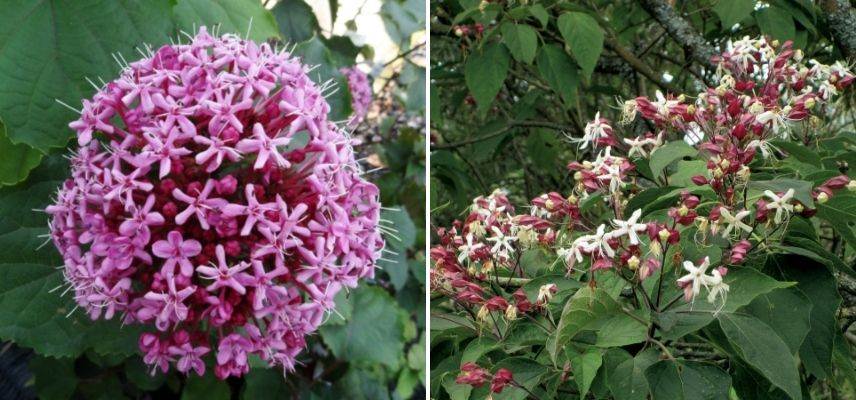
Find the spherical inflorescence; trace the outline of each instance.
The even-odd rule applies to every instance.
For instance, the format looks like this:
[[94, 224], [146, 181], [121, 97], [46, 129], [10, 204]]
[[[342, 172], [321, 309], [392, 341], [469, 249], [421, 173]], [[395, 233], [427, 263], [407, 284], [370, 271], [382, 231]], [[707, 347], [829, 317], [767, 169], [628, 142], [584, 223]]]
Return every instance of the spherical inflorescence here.
[[103, 86], [91, 100], [84, 100], [80, 118], [69, 125], [77, 132], [79, 148], [71, 158], [71, 177], [61, 186], [55, 204], [49, 206], [51, 235], [65, 262], [64, 274], [78, 303], [94, 320], [122, 314], [123, 322], [152, 324], [156, 329], [139, 337], [145, 363], [166, 372], [173, 363], [180, 372], [205, 374], [204, 357], [216, 358], [215, 374], [222, 379], [247, 373], [249, 353], [289, 371], [305, 344], [305, 335], [315, 331], [334, 304], [333, 298], [343, 287], [354, 287], [360, 278], [371, 277], [384, 244], [378, 226], [380, 208], [377, 187], [363, 179], [348, 137], [327, 119], [329, 104], [307, 74], [309, 68], [289, 54], [230, 35], [214, 38], [203, 29], [187, 44], [163, 46], [148, 57], [125, 66], [120, 78]]
[[348, 127], [354, 127], [358, 125], [362, 122], [367, 114], [372, 101], [372, 94], [370, 82], [368, 76], [355, 66], [353, 67], [340, 69], [340, 71], [347, 78], [349, 91], [352, 99], [351, 105], [354, 112], [348, 122]]

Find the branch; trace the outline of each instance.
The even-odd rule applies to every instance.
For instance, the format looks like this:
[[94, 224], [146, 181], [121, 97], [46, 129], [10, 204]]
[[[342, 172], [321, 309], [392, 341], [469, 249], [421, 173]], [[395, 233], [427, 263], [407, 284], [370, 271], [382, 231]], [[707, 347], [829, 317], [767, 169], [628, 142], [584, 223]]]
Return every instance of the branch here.
[[551, 129], [559, 131], [566, 131], [573, 130], [573, 127], [542, 121], [509, 121], [503, 128], [495, 132], [485, 135], [468, 139], [454, 143], [432, 145], [431, 150], [449, 149], [471, 144], [494, 138], [503, 134], [515, 127], [539, 127]]
[[605, 39], [606, 44], [618, 55], [628, 63], [632, 68], [640, 73], [653, 82], [663, 90], [669, 92], [676, 92], [673, 86], [669, 83], [663, 80], [662, 76], [657, 74], [654, 70], [643, 61], [637, 57], [628, 49], [622, 46], [616, 39], [611, 36], [607, 35]]
[[849, 0], [822, 0], [821, 7], [826, 17], [826, 21], [832, 36], [833, 40], [844, 56], [851, 61], [856, 59], [856, 12], [851, 5]]
[[708, 69], [713, 70], [716, 68], [711, 59], [716, 53], [713, 47], [685, 20], [664, 0], [640, 0], [642, 7], [669, 33], [670, 37], [682, 46], [685, 51], [690, 57]]

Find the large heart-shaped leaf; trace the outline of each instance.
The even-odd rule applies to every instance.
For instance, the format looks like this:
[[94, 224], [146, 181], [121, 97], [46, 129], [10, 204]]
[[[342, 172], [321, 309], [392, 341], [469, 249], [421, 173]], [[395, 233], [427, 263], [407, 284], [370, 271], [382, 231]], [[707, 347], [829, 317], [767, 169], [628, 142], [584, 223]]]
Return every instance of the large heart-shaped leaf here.
[[64, 146], [73, 134], [67, 126], [75, 114], [54, 100], [58, 99], [78, 108], [81, 99], [89, 96], [94, 90], [86, 80], [112, 79], [119, 69], [112, 55], [119, 52], [129, 59], [137, 58], [136, 48], [144, 43], [159, 45], [168, 41], [173, 31], [169, 0], [142, 2], [126, 0], [111, 1], [85, 0], [74, 1], [48, 0], [32, 1], [18, 0], [4, 3], [0, 19], [0, 116], [6, 124], [8, 137], [12, 143], [25, 143], [45, 153], [50, 149]]

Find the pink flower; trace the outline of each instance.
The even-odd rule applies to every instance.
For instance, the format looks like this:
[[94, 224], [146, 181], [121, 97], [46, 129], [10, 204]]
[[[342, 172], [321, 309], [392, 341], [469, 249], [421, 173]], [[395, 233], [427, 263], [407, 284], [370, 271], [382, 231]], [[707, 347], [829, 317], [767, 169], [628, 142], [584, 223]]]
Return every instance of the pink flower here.
[[152, 251], [155, 256], [162, 258], [166, 260], [161, 269], [161, 273], [165, 275], [174, 275], [176, 263], [181, 267], [180, 273], [185, 276], [190, 277], [193, 272], [193, 266], [189, 258], [197, 256], [200, 253], [202, 248], [200, 243], [194, 239], [184, 240], [179, 231], [173, 230], [167, 236], [167, 240], [161, 240], [154, 243], [152, 247]]
[[194, 347], [189, 341], [178, 346], [170, 346], [168, 349], [170, 355], [179, 357], [176, 366], [177, 370], [188, 375], [191, 370], [196, 372], [200, 376], [204, 375], [205, 371], [205, 364], [201, 357], [208, 353], [211, 350], [207, 347], [203, 346]]
[[[305, 335], [315, 332], [342, 286], [354, 286], [360, 278], [371, 276], [384, 244], [380, 234], [378, 189], [362, 177], [347, 135], [327, 118], [331, 108], [299, 59], [266, 43], [257, 44], [233, 34], [215, 38], [202, 28], [188, 43], [162, 46], [149, 57], [129, 63], [116, 81], [109, 82], [90, 99], [84, 99], [80, 118], [69, 125], [78, 133], [78, 147], [70, 155], [70, 176], [60, 187], [54, 204], [48, 206], [50, 237], [65, 262], [63, 274], [79, 307], [94, 319], [123, 315], [123, 322], [153, 325], [160, 332], [141, 336], [140, 346], [146, 363], [165, 372], [175, 362], [180, 371], [204, 373], [204, 358], [222, 357], [214, 373], [220, 378], [243, 375], [249, 366], [243, 360], [251, 353], [286, 371], [293, 370], [298, 353], [306, 346]], [[291, 274], [303, 264], [316, 268], [304, 283]], [[297, 148], [287, 146], [296, 134], [308, 134], [308, 145]], [[237, 147], [256, 158], [245, 160]], [[209, 339], [221, 344], [209, 351]], [[197, 286], [201, 280], [210, 280], [207, 287]], [[236, 336], [243, 335], [251, 346]]]
[[205, 289], [212, 291], [225, 287], [229, 287], [242, 295], [246, 293], [246, 289], [241, 282], [249, 278], [248, 274], [241, 272], [250, 267], [250, 264], [242, 262], [230, 267], [227, 263], [224, 247], [221, 245], [217, 245], [216, 250], [216, 255], [218, 262], [217, 268], [206, 266], [198, 266], [195, 270], [202, 275], [202, 278], [215, 281]]
[[276, 164], [281, 168], [288, 168], [291, 164], [282, 154], [277, 146], [286, 146], [290, 143], [291, 139], [287, 137], [277, 137], [273, 139], [269, 137], [260, 123], [256, 123], [253, 127], [253, 139], [242, 139], [235, 147], [240, 151], [245, 153], [254, 152], [258, 153], [254, 165], [254, 169], [261, 169], [267, 162], [269, 158], [273, 158]]
[[255, 194], [254, 185], [250, 184], [245, 187], [245, 196], [247, 204], [246, 206], [234, 204], [227, 205], [223, 208], [223, 212], [227, 215], [233, 217], [242, 216], [246, 216], [245, 222], [241, 231], [241, 236], [245, 236], [249, 235], [256, 223], [260, 221], [269, 228], [274, 228], [277, 226], [266, 217], [265, 213], [274, 210], [274, 203], [266, 203], [262, 204], [258, 202]]
[[355, 66], [353, 67], [340, 69], [340, 72], [347, 78], [348, 84], [348, 88], [350, 92], [352, 100], [351, 104], [353, 113], [348, 123], [348, 127], [356, 127], [365, 118], [372, 101], [372, 92], [370, 83], [367, 75]]
[[188, 204], [186, 208], [176, 216], [175, 221], [177, 224], [182, 225], [188, 220], [191, 215], [195, 215], [201, 227], [206, 230], [210, 227], [208, 221], [207, 213], [213, 208], [225, 206], [229, 202], [219, 198], [207, 199], [213, 189], [216, 181], [212, 179], [208, 179], [202, 191], [198, 193], [195, 198], [185, 193], [180, 189], [177, 188], [172, 191], [173, 196], [178, 200]]
[[230, 376], [240, 377], [249, 371], [248, 359], [247, 354], [253, 350], [253, 344], [246, 338], [238, 334], [233, 333], [221, 339], [218, 346], [215, 371], [216, 376], [220, 379], [225, 379]]
[[188, 307], [182, 303], [195, 291], [195, 286], [188, 286], [179, 291], [176, 290], [176, 284], [174, 278], [167, 277], [168, 293], [161, 293], [149, 292], [145, 294], [144, 299], [152, 302], [138, 311], [138, 317], [142, 320], [148, 320], [155, 315], [157, 328], [162, 331], [166, 330], [170, 323], [176, 321], [182, 321], [186, 319], [188, 315]]

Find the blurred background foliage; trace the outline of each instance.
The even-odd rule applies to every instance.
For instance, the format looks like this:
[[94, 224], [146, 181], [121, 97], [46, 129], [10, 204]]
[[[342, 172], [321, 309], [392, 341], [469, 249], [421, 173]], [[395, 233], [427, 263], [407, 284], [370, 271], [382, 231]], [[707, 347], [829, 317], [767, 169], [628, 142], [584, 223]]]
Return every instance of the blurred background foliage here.
[[[697, 94], [705, 83], [711, 83], [715, 69], [708, 57], [726, 48], [728, 40], [763, 34], [781, 41], [790, 40], [809, 57], [828, 64], [856, 55], [856, 31], [852, 26], [856, 16], [848, 1], [777, 0], [765, 1], [735, 0], [571, 0], [430, 0], [431, 67], [431, 222], [439, 227], [460, 216], [473, 198], [501, 187], [509, 190], [512, 203], [525, 202], [546, 191], [570, 193], [572, 182], [565, 167], [569, 161], [591, 156], [575, 150], [566, 137], [581, 137], [584, 126], [600, 111], [602, 117], [618, 122], [623, 101], [640, 96], [654, 97], [656, 92]], [[833, 129], [851, 129], [854, 116], [852, 91], [840, 109]], [[641, 135], [648, 127], [635, 123], [627, 128]], [[840, 29], [850, 27], [849, 38], [841, 34]]]
[[[326, 399], [404, 399], [425, 397], [424, 233], [425, 153], [425, 4], [419, 0], [304, 1], [214, 0], [160, 0], [147, 2], [102, 0], [50, 1], [9, 1], [0, 14], [0, 236], [0, 339], [6, 340], [0, 349], [0, 399], [118, 399], [123, 398], [240, 399], [277, 398]], [[388, 237], [388, 243], [399, 255], [381, 265], [376, 278], [337, 299], [337, 314], [331, 315], [299, 358], [298, 371], [283, 378], [281, 372], [256, 365], [244, 379], [216, 380], [213, 376], [185, 378], [174, 372], [149, 376], [137, 352], [138, 327], [106, 323], [93, 324], [80, 312], [65, 316], [73, 307], [70, 298], [49, 290], [61, 283], [60, 259], [51, 245], [37, 249], [42, 240], [35, 237], [48, 231], [43, 215], [29, 209], [45, 207], [54, 189], [67, 174], [62, 158], [73, 132], [66, 126], [75, 116], [54, 100], [76, 105], [94, 93], [86, 79], [112, 81], [119, 69], [113, 57], [138, 58], [136, 48], [146, 42], [155, 48], [177, 38], [180, 31], [192, 32], [202, 25], [293, 48], [307, 63], [320, 65], [313, 72], [319, 83], [333, 79], [339, 87], [329, 98], [333, 120], [344, 121], [351, 112], [347, 83], [338, 68], [356, 65], [373, 79], [374, 101], [366, 119], [351, 134], [362, 143], [356, 147], [372, 179], [380, 186], [384, 205], [393, 209], [384, 213], [399, 231], [396, 238]]]

